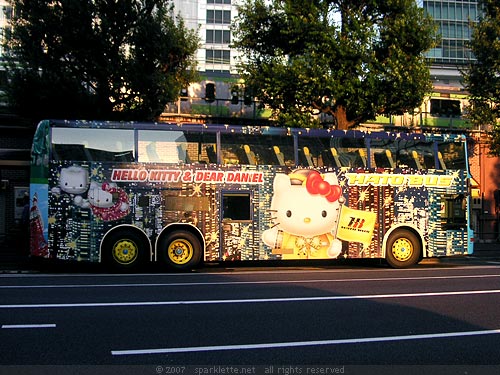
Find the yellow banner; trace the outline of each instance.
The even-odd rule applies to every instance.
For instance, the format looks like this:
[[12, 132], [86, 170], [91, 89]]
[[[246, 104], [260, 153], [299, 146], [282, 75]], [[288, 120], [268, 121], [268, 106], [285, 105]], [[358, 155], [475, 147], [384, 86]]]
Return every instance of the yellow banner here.
[[377, 214], [373, 212], [352, 209], [346, 206], [342, 206], [340, 216], [337, 232], [337, 238], [350, 242], [358, 242], [363, 243], [364, 247], [368, 247], [372, 239], [373, 232], [375, 227]]

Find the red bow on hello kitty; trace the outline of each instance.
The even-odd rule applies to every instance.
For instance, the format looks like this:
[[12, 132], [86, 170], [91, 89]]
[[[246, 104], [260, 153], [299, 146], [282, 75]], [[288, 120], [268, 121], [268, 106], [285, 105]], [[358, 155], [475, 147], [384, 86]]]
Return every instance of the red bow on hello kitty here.
[[313, 170], [308, 176], [306, 180], [306, 187], [307, 191], [311, 194], [319, 194], [325, 196], [329, 202], [335, 202], [340, 198], [341, 194], [341, 187], [338, 185], [332, 185], [323, 179], [319, 172]]

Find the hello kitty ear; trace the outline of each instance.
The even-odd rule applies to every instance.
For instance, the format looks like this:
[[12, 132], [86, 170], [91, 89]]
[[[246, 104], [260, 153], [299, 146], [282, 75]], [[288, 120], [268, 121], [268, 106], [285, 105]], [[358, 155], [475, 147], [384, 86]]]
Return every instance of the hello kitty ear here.
[[283, 189], [287, 189], [286, 188], [291, 186], [290, 179], [287, 175], [283, 174], [276, 174], [274, 180], [273, 186], [275, 191]]

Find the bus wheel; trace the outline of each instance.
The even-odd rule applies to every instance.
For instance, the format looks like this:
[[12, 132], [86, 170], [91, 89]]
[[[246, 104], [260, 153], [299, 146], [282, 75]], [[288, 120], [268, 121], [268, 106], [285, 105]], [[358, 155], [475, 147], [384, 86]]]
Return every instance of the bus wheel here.
[[389, 265], [394, 268], [406, 268], [418, 263], [421, 255], [421, 245], [417, 236], [412, 232], [408, 230], [398, 230], [389, 237], [387, 242], [386, 253], [386, 259]]
[[193, 268], [199, 264], [202, 256], [202, 250], [200, 242], [194, 234], [186, 231], [175, 231], [162, 238], [159, 242], [158, 247], [159, 257], [162, 262], [168, 266], [175, 269], [182, 270]]
[[106, 238], [103, 247], [103, 256], [105, 257], [105, 261], [113, 268], [119, 270], [129, 270], [136, 269], [142, 262], [144, 257], [146, 246], [143, 239], [136, 233], [128, 231], [120, 231], [109, 234]]

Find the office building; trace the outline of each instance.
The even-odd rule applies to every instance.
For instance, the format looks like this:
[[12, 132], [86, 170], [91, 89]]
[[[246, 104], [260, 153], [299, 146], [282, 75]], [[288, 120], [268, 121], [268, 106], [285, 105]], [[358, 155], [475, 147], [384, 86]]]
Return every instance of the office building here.
[[473, 57], [467, 44], [471, 37], [471, 22], [477, 22], [479, 13], [477, 0], [419, 0], [418, 2], [438, 24], [438, 31], [441, 36], [441, 40], [437, 46], [428, 51], [427, 57], [432, 60], [431, 75], [437, 86], [446, 85], [454, 87], [462, 88], [460, 67], [469, 63]]
[[197, 52], [198, 70], [208, 74], [215, 73], [228, 75], [237, 73], [236, 69], [238, 58], [238, 52], [234, 49], [230, 47], [232, 36], [231, 29], [231, 24], [238, 12], [237, 6], [240, 0], [174, 0], [175, 11], [181, 15], [184, 19], [187, 27], [194, 30], [198, 29], [201, 41], [201, 45]]

